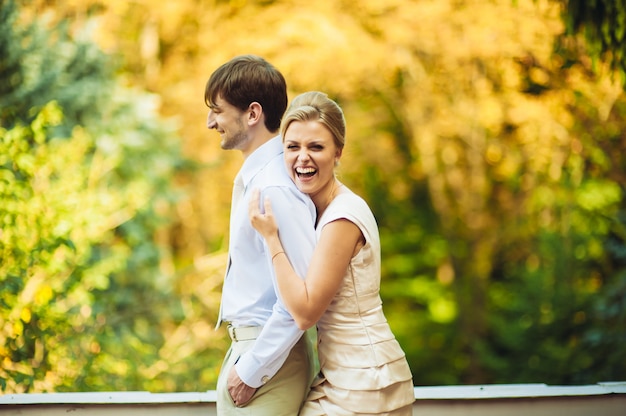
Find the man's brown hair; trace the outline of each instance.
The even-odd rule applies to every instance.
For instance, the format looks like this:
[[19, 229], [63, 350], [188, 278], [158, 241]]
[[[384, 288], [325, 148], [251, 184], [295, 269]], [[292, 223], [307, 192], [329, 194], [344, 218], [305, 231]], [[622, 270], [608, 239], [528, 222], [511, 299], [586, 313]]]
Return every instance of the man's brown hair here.
[[230, 104], [243, 111], [247, 110], [251, 103], [256, 102], [260, 104], [265, 115], [265, 126], [271, 132], [278, 131], [282, 117], [286, 109], [288, 100], [286, 82], [282, 74], [272, 65], [263, 58], [253, 55], [243, 55], [234, 58], [220, 66], [210, 77], [205, 87], [205, 102], [209, 107], [213, 107], [218, 96], [225, 100]]

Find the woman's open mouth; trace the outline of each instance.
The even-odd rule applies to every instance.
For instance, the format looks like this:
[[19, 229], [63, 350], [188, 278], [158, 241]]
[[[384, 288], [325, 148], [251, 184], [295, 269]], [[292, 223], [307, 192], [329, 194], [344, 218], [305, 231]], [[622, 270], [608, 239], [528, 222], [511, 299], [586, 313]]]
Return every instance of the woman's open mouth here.
[[296, 167], [295, 170], [297, 176], [304, 179], [309, 178], [313, 176], [317, 173], [317, 169], [310, 167]]

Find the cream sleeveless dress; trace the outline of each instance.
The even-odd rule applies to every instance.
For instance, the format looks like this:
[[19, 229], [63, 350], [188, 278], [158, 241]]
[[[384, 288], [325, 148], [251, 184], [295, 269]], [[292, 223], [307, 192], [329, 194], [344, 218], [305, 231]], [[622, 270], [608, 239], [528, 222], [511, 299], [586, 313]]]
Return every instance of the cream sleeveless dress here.
[[371, 210], [363, 199], [351, 192], [344, 192], [334, 198], [318, 222], [317, 231], [318, 240], [323, 226], [337, 219], [348, 219], [360, 228], [367, 242], [351, 261], [339, 290], [329, 307], [317, 324], [320, 371], [300, 412], [300, 416], [330, 415], [334, 416], [351, 415], [411, 415], [414, 392], [411, 373], [403, 351], [394, 336], [383, 313], [380, 295], [380, 244], [377, 224]]

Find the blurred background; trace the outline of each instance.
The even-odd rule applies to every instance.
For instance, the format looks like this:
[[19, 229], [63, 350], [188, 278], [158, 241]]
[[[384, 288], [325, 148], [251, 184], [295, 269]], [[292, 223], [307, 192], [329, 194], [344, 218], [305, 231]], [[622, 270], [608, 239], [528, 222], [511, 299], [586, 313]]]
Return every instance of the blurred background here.
[[5, 393], [63, 391], [204, 391], [214, 388], [228, 340], [223, 330], [214, 331], [226, 258], [231, 183], [242, 160], [239, 152], [222, 152], [217, 133], [206, 129], [205, 83], [214, 69], [236, 55], [251, 53], [265, 57], [285, 74], [291, 98], [306, 90], [323, 90], [344, 107], [348, 125], [347, 144], [339, 171], [340, 179], [369, 202], [379, 223], [383, 249], [382, 297], [388, 319], [408, 358], [416, 386], [497, 383], [583, 384], [626, 379], [626, 102], [624, 91], [626, 5], [617, 1], [576, 2], [564, 0], [317, 0], [134, 0], [2, 0], [0, 6], [0, 390]]

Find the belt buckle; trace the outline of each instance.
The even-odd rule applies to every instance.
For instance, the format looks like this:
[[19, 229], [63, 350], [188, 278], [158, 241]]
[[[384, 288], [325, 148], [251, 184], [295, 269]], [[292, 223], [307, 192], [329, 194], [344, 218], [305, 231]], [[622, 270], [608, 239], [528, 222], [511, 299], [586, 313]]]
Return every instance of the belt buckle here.
[[231, 325], [228, 326], [228, 331], [233, 342], [238, 342], [237, 336], [236, 333], [236, 328]]

